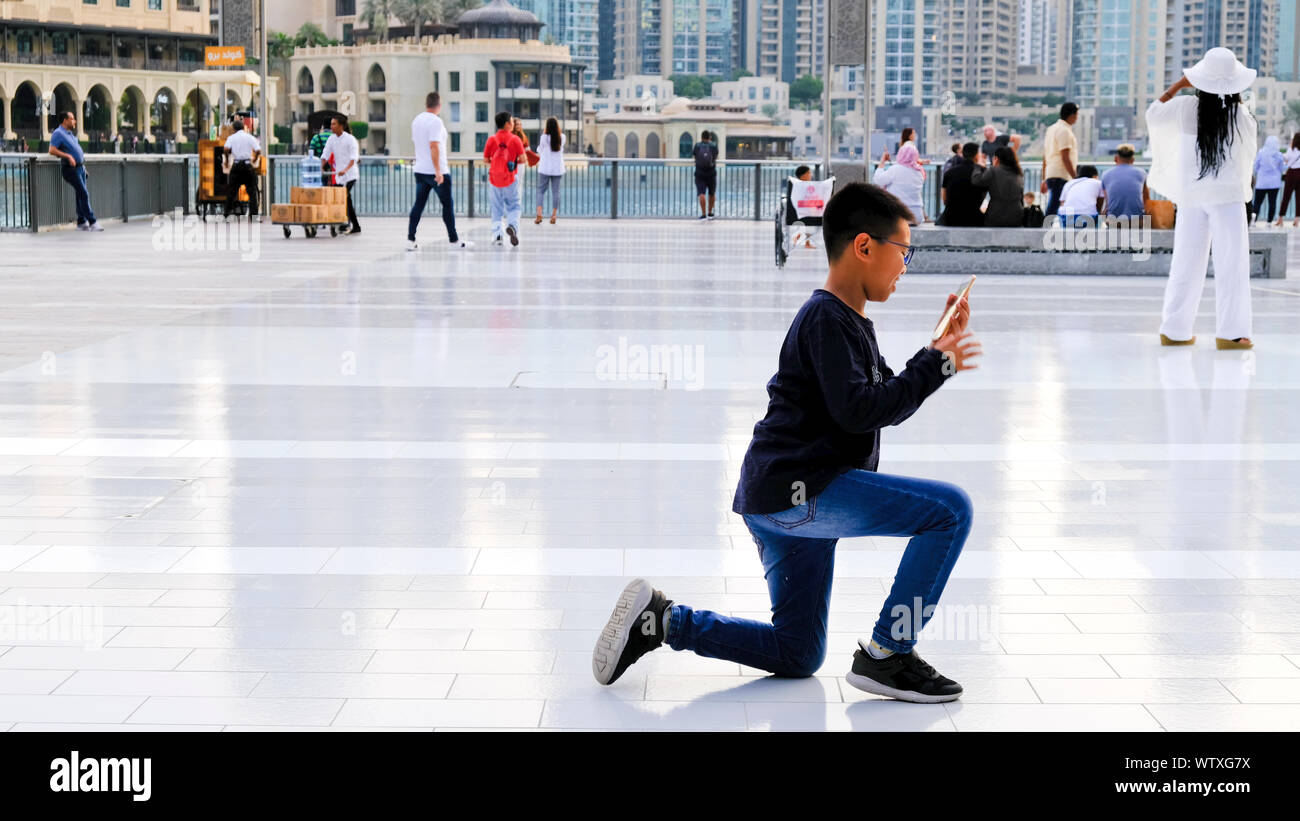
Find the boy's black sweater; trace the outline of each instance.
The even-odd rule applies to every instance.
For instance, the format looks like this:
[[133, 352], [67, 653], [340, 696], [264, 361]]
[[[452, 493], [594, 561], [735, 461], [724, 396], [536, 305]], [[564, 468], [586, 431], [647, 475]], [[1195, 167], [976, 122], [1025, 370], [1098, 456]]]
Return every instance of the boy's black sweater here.
[[791, 508], [800, 500], [819, 494], [834, 478], [851, 469], [877, 470], [881, 428], [905, 421], [946, 379], [941, 351], [924, 348], [911, 358], [902, 373], [895, 375], [879, 354], [872, 323], [829, 292], [818, 288], [796, 315], [781, 349], [778, 370], [767, 386], [770, 399], [766, 416], [754, 427], [754, 436], [746, 454], [733, 504], [735, 513], [773, 513]]

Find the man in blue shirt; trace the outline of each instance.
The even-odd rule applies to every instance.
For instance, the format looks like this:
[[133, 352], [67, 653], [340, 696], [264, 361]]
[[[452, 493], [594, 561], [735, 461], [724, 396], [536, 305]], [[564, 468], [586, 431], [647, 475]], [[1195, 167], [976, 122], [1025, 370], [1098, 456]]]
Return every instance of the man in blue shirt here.
[[78, 230], [102, 231], [103, 229], [97, 222], [90, 205], [83, 151], [76, 136], [76, 118], [73, 112], [67, 111], [62, 114], [61, 125], [51, 135], [49, 153], [60, 158], [62, 162], [62, 174], [66, 182], [73, 188], [76, 200], [77, 226]]
[[830, 268], [824, 288], [815, 291], [793, 320], [779, 354], [777, 372], [767, 384], [769, 403], [742, 463], [732, 510], [741, 515], [756, 545], [772, 603], [771, 623], [694, 608], [668, 598], [641, 578], [625, 587], [593, 651], [593, 673], [599, 684], [613, 684], [638, 658], [662, 645], [790, 677], [811, 677], [825, 660], [835, 547], [839, 538], [879, 535], [911, 537], [870, 640], [861, 639], [846, 682], [867, 692], [910, 702], [939, 703], [959, 698], [962, 686], [937, 672], [913, 651], [917, 636], [931, 617], [972, 525], [972, 503], [967, 493], [951, 483], [878, 473], [881, 430], [907, 420], [949, 377], [977, 366], [968, 361], [981, 353], [968, 330], [969, 301], [950, 294], [946, 307], [956, 311], [944, 334], [917, 351], [898, 374], [882, 358], [866, 304], [886, 302], [896, 289], [913, 254], [909, 224], [916, 218], [897, 197], [878, 187], [854, 181], [833, 195], [823, 214], [823, 237]]
[[1146, 184], [1146, 173], [1133, 165], [1135, 153], [1134, 145], [1122, 144], [1115, 151], [1115, 166], [1104, 174], [1101, 179], [1105, 202], [1103, 211], [1107, 216], [1128, 218], [1141, 217], [1145, 212], [1145, 201], [1148, 197], [1148, 190]]

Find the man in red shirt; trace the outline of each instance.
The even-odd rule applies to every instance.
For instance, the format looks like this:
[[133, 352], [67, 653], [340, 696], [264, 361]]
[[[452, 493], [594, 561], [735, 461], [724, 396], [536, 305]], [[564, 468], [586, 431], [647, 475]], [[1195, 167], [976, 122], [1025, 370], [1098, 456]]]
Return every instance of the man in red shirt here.
[[512, 115], [504, 111], [497, 114], [495, 120], [498, 132], [488, 139], [484, 152], [484, 158], [489, 164], [489, 194], [492, 222], [493, 244], [502, 245], [502, 220], [506, 222], [505, 233], [509, 236], [512, 247], [518, 245], [518, 228], [521, 206], [518, 189], [515, 185], [516, 175], [519, 164], [526, 161], [523, 143], [510, 129]]

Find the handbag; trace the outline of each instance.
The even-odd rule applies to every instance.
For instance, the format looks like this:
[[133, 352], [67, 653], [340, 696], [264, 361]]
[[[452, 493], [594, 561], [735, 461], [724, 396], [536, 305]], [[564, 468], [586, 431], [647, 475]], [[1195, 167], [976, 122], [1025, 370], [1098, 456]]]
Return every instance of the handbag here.
[[540, 155], [530, 149], [525, 149], [525, 153], [528, 166], [533, 167], [537, 165], [540, 160]]
[[1145, 199], [1144, 204], [1144, 210], [1151, 218], [1151, 227], [1156, 230], [1167, 230], [1175, 228], [1176, 216], [1176, 207], [1173, 201]]

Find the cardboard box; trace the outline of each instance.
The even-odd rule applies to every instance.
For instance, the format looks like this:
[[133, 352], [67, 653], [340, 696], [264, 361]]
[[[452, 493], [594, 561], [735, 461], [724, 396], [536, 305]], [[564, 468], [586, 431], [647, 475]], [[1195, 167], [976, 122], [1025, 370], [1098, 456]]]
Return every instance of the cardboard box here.
[[341, 186], [331, 187], [325, 189], [327, 192], [327, 204], [346, 207], [346, 188]]
[[327, 189], [323, 187], [317, 188], [292, 187], [291, 192], [291, 203], [301, 205], [323, 205], [327, 203]]
[[298, 215], [298, 206], [291, 204], [273, 204], [271, 208], [271, 221], [274, 223], [292, 223], [299, 222]]
[[326, 216], [322, 221], [328, 223], [335, 224], [339, 224], [348, 222], [346, 205], [332, 205], [328, 206], [322, 206], [326, 211]]

